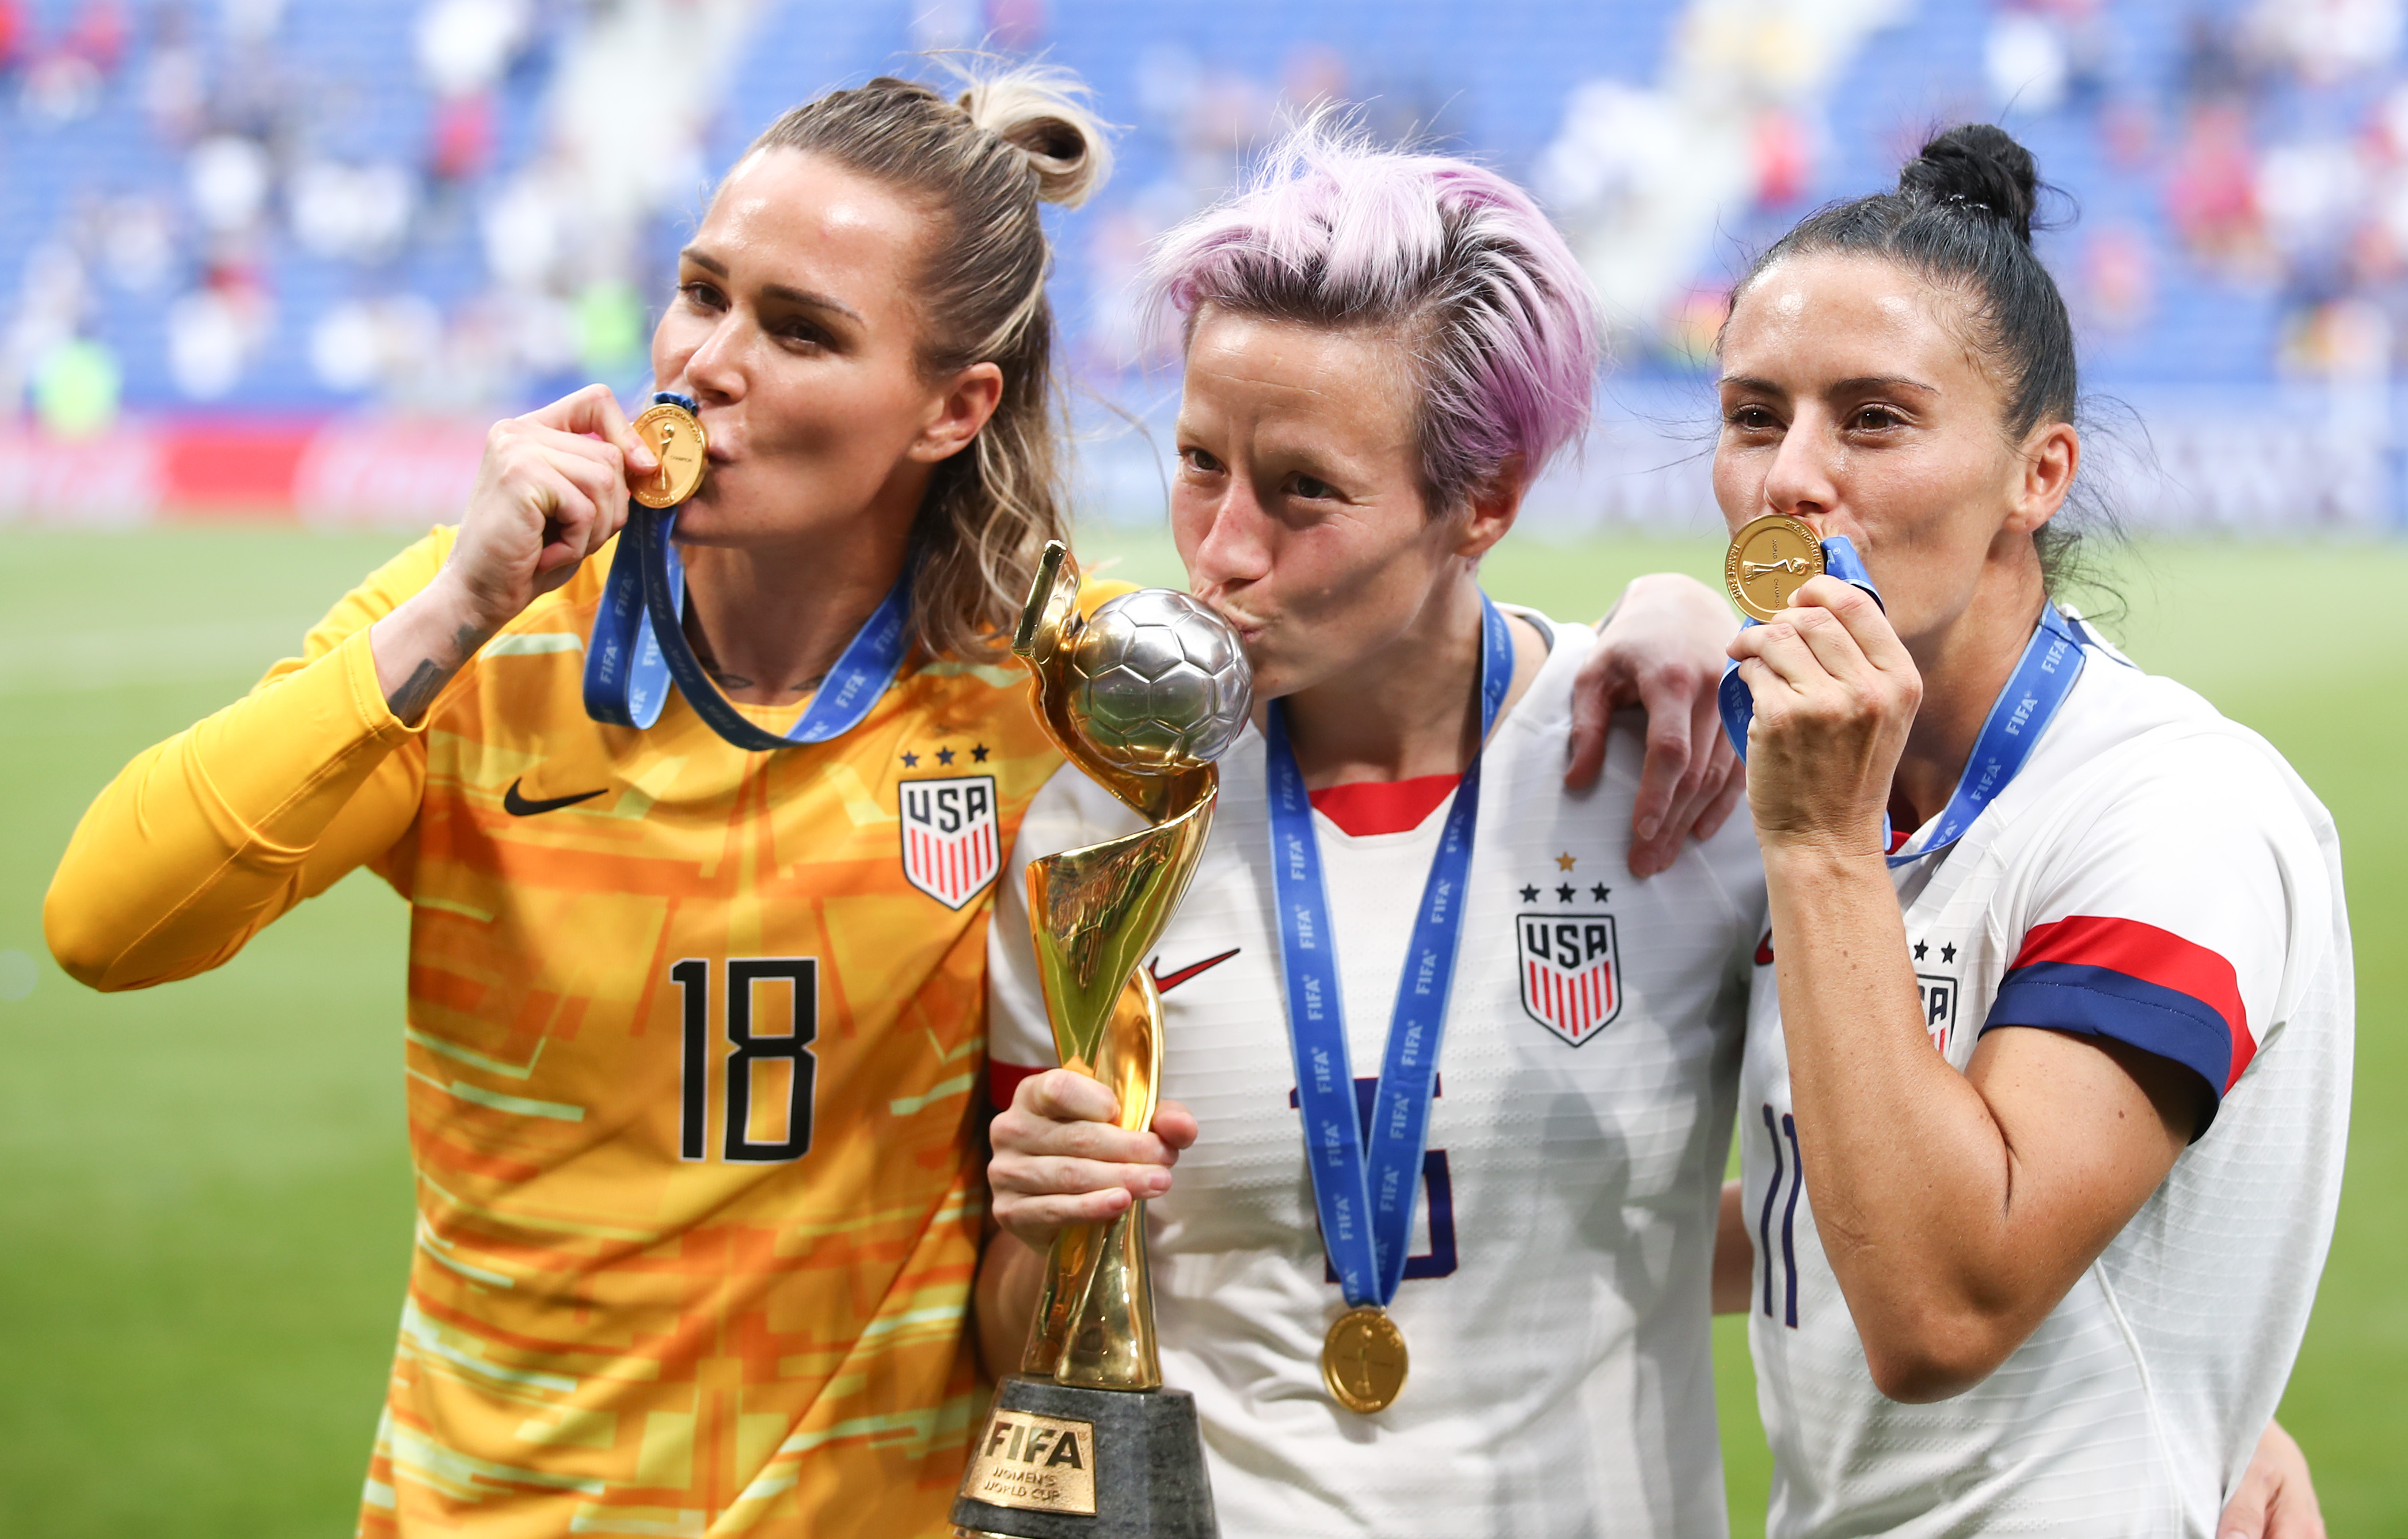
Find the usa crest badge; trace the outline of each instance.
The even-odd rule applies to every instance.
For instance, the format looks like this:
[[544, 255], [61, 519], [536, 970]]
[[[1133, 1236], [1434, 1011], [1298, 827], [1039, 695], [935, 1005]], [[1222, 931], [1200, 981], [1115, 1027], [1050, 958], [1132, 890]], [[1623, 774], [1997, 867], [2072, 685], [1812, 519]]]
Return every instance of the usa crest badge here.
[[994, 879], [1000, 866], [994, 777], [977, 776], [908, 780], [900, 784], [901, 857], [904, 872], [912, 885], [953, 910], [961, 909]]
[[1526, 1014], [1559, 1038], [1576, 1047], [1584, 1044], [1618, 1015], [1623, 1004], [1615, 921], [1611, 914], [1525, 913], [1516, 922], [1521, 997]]

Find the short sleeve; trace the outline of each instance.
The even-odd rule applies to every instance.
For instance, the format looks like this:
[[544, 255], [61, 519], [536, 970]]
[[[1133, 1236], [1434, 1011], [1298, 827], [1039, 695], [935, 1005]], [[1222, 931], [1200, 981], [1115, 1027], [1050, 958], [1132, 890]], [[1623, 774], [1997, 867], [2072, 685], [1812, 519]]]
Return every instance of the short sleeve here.
[[989, 1094], [996, 1108], [1008, 1107], [1020, 1081], [1058, 1064], [1030, 936], [1025, 869], [1030, 860], [1135, 830], [1140, 822], [1074, 766], [1066, 764], [1040, 788], [1020, 824], [1010, 862], [998, 885], [994, 918], [989, 930]]
[[2133, 751], [2148, 755], [2092, 822], [2073, 824], [2065, 844], [2049, 856], [2029, 901], [2028, 919], [1983, 1028], [2030, 1027], [2121, 1042], [2193, 1070], [2211, 1093], [2208, 1119], [2254, 1056], [2282, 989], [2291, 930], [2288, 891], [2316, 856], [2314, 835], [2287, 784], [2257, 746], [2234, 738], [2197, 737]]

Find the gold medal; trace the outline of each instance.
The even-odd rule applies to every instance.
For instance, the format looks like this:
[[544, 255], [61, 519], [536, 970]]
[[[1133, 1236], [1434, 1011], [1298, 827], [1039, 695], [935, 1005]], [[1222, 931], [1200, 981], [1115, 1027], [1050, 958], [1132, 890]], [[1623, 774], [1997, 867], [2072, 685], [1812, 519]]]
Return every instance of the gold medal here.
[[637, 436], [659, 459], [659, 468], [652, 475], [630, 483], [631, 496], [647, 507], [665, 510], [692, 498], [702, 483], [707, 467], [707, 439], [696, 417], [677, 404], [660, 401], [644, 410], [633, 424]]
[[1773, 620], [1799, 587], [1827, 569], [1820, 540], [1811, 526], [1789, 515], [1769, 514], [1747, 523], [1732, 539], [1726, 559], [1726, 584], [1731, 599], [1746, 614], [1761, 623]]
[[1406, 1344], [1395, 1322], [1380, 1307], [1353, 1307], [1332, 1323], [1326, 1333], [1321, 1360], [1325, 1385], [1339, 1402], [1357, 1414], [1373, 1414], [1385, 1409], [1398, 1399], [1406, 1381], [1410, 1362]]

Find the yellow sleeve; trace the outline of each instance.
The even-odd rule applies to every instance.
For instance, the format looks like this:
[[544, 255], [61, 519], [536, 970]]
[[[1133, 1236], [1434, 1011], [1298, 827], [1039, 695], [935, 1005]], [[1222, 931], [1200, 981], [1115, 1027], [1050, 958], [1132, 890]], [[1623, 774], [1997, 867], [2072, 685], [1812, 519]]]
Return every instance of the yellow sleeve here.
[[426, 766], [422, 735], [392, 715], [377, 681], [368, 627], [431, 582], [450, 552], [453, 531], [439, 527], [380, 568], [337, 604], [307, 638], [301, 656], [278, 662], [245, 698], [136, 756], [96, 798], [79, 825], [47, 894], [43, 917], [48, 943], [64, 971], [104, 992], [146, 986], [206, 971], [231, 958], [261, 928], [364, 863], [401, 888], [407, 877], [388, 856], [418, 813]]

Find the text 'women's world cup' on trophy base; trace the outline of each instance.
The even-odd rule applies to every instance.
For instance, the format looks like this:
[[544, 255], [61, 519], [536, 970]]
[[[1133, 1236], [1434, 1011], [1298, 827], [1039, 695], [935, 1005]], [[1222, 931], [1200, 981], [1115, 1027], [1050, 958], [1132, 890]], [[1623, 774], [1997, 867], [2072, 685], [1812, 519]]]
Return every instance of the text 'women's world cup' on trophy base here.
[[[1153, 951], [1201, 858], [1218, 794], [1216, 758], [1242, 731], [1251, 707], [1251, 671], [1227, 625], [1186, 595], [1154, 588], [1116, 597], [1082, 621], [1076, 609], [1079, 573], [1059, 542], [1047, 547], [1013, 645], [1034, 676], [1034, 702], [1047, 731], [1068, 758], [1151, 825], [1140, 833], [1031, 861], [1027, 872], [1032, 933], [1050, 1022], [1062, 1065], [1107, 1083], [1118, 1096], [1122, 1128], [1145, 1129], [1155, 1112], [1163, 1059], [1161, 1002], [1140, 961]], [[1068, 1227], [1055, 1237], [1021, 1372], [1007, 1378], [976, 1441], [952, 1516], [958, 1535], [1025, 1539], [1213, 1539], [1218, 1534], [1193, 1396], [1162, 1387], [1145, 1251], [1145, 1203], [1138, 1201], [1108, 1224]]]

